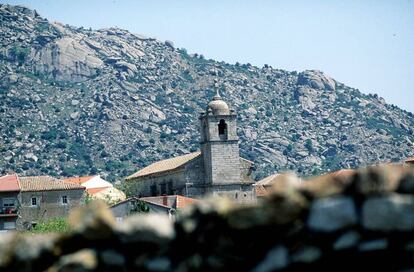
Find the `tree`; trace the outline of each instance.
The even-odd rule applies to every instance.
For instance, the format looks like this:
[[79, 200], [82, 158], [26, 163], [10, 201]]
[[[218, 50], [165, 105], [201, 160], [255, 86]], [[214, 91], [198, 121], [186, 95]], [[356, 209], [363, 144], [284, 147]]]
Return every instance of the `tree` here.
[[147, 204], [143, 201], [141, 200], [137, 200], [133, 202], [133, 210], [132, 208], [131, 213], [147, 213], [149, 212], [149, 208]]

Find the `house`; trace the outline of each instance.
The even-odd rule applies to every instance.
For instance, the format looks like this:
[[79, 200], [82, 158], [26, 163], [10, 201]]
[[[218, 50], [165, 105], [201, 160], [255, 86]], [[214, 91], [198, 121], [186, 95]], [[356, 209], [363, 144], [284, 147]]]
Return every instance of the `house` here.
[[25, 229], [29, 228], [34, 224], [40, 221], [56, 217], [66, 217], [73, 208], [80, 206], [84, 204], [84, 197], [85, 187], [75, 183], [71, 183], [62, 181], [49, 176], [33, 176], [29, 177], [18, 177], [20, 188], [20, 208], [19, 206], [20, 228]]
[[143, 197], [169, 195], [182, 195], [194, 198], [199, 198], [205, 195], [210, 194], [228, 197], [238, 202], [253, 202], [255, 199], [252, 188], [253, 180], [251, 176], [252, 168], [252, 162], [239, 156], [239, 139], [236, 132], [237, 128], [237, 115], [217, 93], [207, 107], [205, 112], [201, 113], [199, 117], [200, 129], [200, 151], [156, 162], [136, 172], [125, 179], [131, 186], [137, 195]]
[[[193, 204], [198, 201], [195, 199], [186, 197], [178, 195], [168, 195], [164, 196], [150, 197], [145, 197], [141, 198], [133, 197], [109, 207], [117, 221], [122, 221], [126, 217], [132, 214], [137, 212], [145, 207], [149, 212], [158, 213], [169, 215], [172, 219], [175, 218], [176, 211]], [[142, 205], [141, 207], [138, 205]]]
[[86, 188], [86, 192], [88, 196], [89, 196], [93, 199], [100, 199], [108, 202], [117, 202], [122, 201], [126, 199], [126, 197], [124, 193], [113, 186], [113, 184], [103, 179], [98, 175], [93, 176], [73, 177], [64, 179], [65, 182], [74, 183], [78, 184]]
[[11, 175], [7, 175], [0, 178], [0, 231], [15, 230], [17, 225], [19, 202], [18, 198], [20, 191], [20, 187], [18, 182], [18, 178], [16, 174]]

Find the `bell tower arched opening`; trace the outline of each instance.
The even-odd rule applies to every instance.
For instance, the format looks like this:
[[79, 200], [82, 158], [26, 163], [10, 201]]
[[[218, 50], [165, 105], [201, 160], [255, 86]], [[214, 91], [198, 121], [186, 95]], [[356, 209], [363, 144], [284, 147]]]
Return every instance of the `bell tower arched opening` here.
[[219, 135], [220, 140], [227, 140], [228, 138], [228, 134], [227, 125], [224, 119], [221, 119], [218, 125], [218, 129]]

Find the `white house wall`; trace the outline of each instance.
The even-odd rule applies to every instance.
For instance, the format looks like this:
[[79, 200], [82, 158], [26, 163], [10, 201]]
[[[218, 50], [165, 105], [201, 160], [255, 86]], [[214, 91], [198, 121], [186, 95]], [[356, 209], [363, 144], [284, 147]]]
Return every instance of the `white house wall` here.
[[110, 183], [104, 180], [99, 176], [96, 176], [91, 179], [81, 184], [83, 186], [87, 188], [85, 189], [98, 188], [112, 187], [114, 186]]

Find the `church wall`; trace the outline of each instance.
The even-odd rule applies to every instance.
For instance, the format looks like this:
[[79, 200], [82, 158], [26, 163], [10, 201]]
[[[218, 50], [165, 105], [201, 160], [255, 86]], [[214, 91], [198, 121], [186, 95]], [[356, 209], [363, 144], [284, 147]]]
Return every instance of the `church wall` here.
[[204, 151], [206, 152], [204, 157], [205, 161], [204, 163], [206, 168], [209, 175], [207, 181], [211, 183], [240, 183], [240, 164], [238, 142], [221, 142], [219, 143], [211, 142], [206, 144]]
[[230, 199], [239, 203], [246, 204], [256, 203], [256, 198], [251, 185], [242, 185], [232, 184], [230, 185], [216, 185], [210, 188], [209, 189], [207, 193], [208, 194], [222, 197], [226, 197]]
[[[134, 183], [134, 193], [138, 196], [154, 196], [152, 188], [156, 187], [155, 196], [164, 195], [181, 195], [186, 196], [188, 192], [188, 196], [195, 195], [195, 196], [205, 193], [197, 187], [198, 184], [202, 184], [204, 180], [204, 174], [201, 157], [190, 162], [183, 167], [174, 171], [170, 171], [160, 175], [160, 174], [143, 177], [129, 181]], [[186, 183], [188, 183], [186, 190]]]
[[241, 182], [254, 182], [251, 176], [252, 168], [252, 164], [251, 162], [244, 159], [240, 158], [240, 168]]

